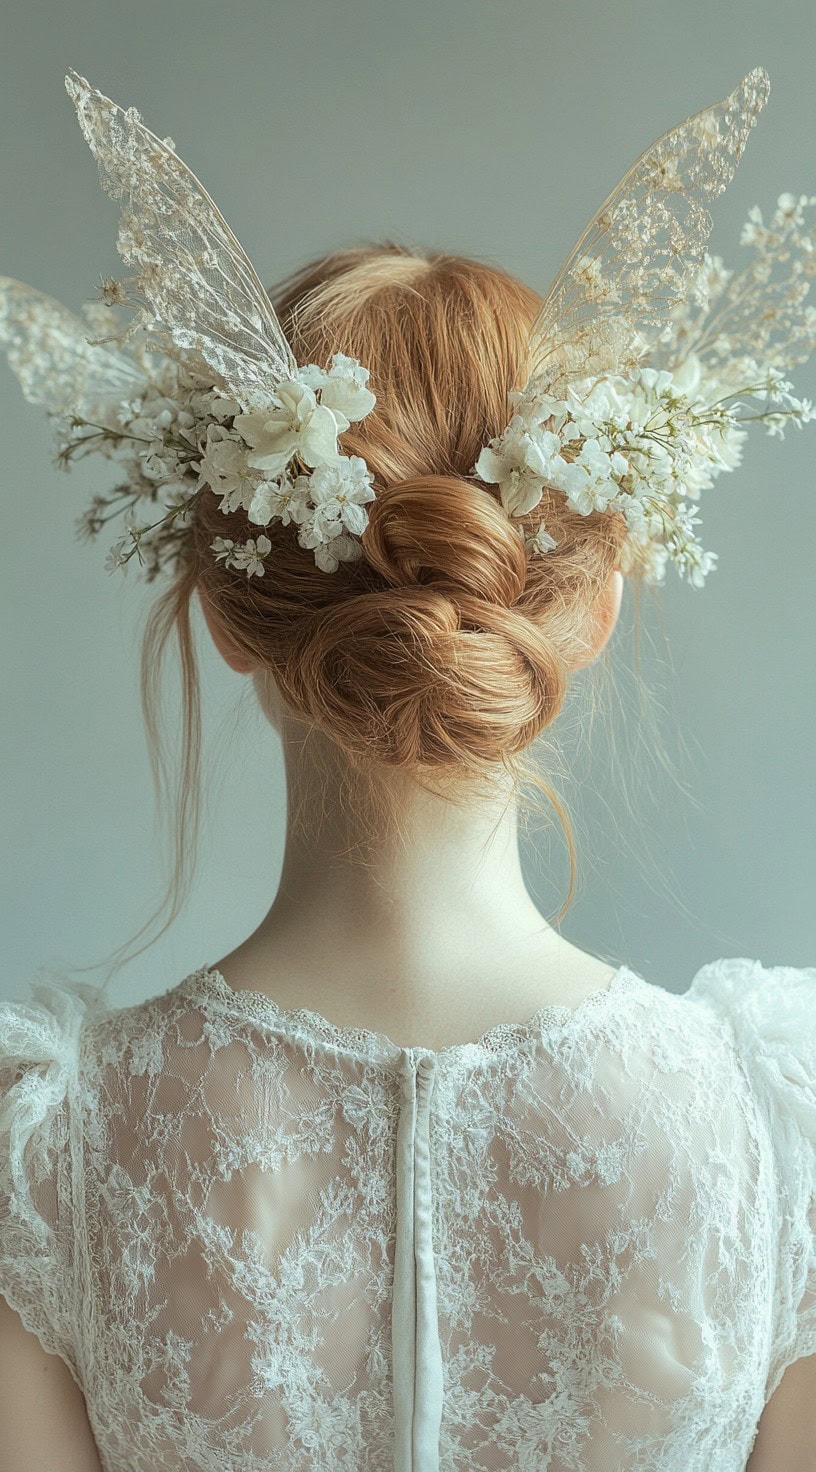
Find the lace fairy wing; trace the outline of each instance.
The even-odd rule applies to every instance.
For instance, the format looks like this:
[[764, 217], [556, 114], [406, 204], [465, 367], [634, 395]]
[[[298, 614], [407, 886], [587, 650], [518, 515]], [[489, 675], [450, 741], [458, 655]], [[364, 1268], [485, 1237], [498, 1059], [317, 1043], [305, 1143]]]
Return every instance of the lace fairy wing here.
[[668, 325], [673, 308], [686, 297], [693, 276], [701, 264], [712, 224], [706, 202], [723, 192], [733, 176], [750, 131], [769, 95], [769, 77], [763, 68], [756, 68], [746, 75], [727, 98], [698, 112], [664, 134], [637, 159], [589, 222], [554, 281], [530, 332], [530, 375], [527, 387], [558, 395], [570, 381], [634, 368]]
[[0, 342], [6, 347], [8, 360], [21, 385], [24, 396], [28, 401], [45, 406], [50, 413], [61, 414], [82, 413], [100, 399], [132, 394], [144, 387], [145, 376], [136, 363], [117, 351], [89, 341], [89, 324], [47, 295], [11, 277], [0, 277]]
[[135, 283], [142, 306], [141, 323], [161, 347], [163, 335], [179, 349], [203, 359], [245, 409], [266, 402], [278, 382], [290, 378], [298, 366], [268, 296], [249, 259], [203, 186], [175, 152], [172, 139], [160, 139], [145, 127], [136, 108], [121, 109], [71, 69], [64, 82], [77, 110], [80, 126], [98, 164], [102, 187], [111, 197], [122, 201], [117, 244], [121, 257], [135, 269]]

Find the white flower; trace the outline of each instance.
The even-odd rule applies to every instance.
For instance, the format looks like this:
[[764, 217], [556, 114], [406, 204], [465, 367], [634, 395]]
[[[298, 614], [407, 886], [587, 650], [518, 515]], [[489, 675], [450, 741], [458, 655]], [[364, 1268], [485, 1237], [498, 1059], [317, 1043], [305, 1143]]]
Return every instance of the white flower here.
[[555, 460], [563, 464], [560, 454], [561, 443], [558, 434], [532, 424], [520, 414], [515, 414], [504, 433], [482, 449], [473, 472], [485, 482], [499, 484], [502, 503], [510, 515], [524, 516], [541, 501], [544, 486], [552, 476]]
[[323, 572], [332, 573], [336, 571], [342, 561], [359, 561], [363, 554], [359, 541], [353, 536], [340, 530], [340, 523], [335, 523], [335, 534], [326, 539], [323, 530], [311, 522], [307, 522], [299, 529], [298, 540], [301, 546], [314, 551], [315, 563]]
[[210, 545], [210, 549], [215, 555], [216, 562], [221, 558], [228, 558], [230, 555], [235, 544], [233, 539], [219, 537], [215, 538]]
[[702, 372], [702, 367], [699, 357], [694, 352], [689, 352], [681, 364], [672, 371], [675, 389], [692, 401], [697, 397], [701, 382]]
[[197, 420], [204, 420], [211, 417], [219, 421], [237, 414], [241, 412], [241, 406], [237, 401], [226, 395], [221, 389], [215, 388], [207, 391], [194, 391], [190, 396], [188, 402], [190, 413]]
[[[248, 509], [248, 520], [254, 524], [267, 525], [275, 518], [285, 525], [293, 522], [300, 524], [308, 517], [308, 496], [309, 478], [301, 475], [294, 484], [288, 476], [273, 482], [264, 481], [258, 485]], [[298, 482], [304, 482], [298, 488]]]
[[300, 480], [308, 480], [309, 491], [315, 510], [313, 521], [316, 530], [332, 538], [344, 530], [359, 537], [368, 525], [368, 514], [363, 507], [375, 498], [371, 475], [362, 456], [343, 457], [335, 464], [318, 466], [309, 477], [299, 477], [295, 482], [296, 490]]
[[553, 484], [566, 495], [571, 504], [575, 504], [574, 498], [579, 498], [589, 484], [589, 475], [586, 466], [577, 461], [569, 463], [564, 461], [558, 469], [557, 476], [553, 478]]
[[716, 457], [719, 467], [728, 471], [736, 469], [742, 462], [743, 445], [747, 437], [747, 429], [732, 424], [728, 426], [724, 434], [712, 434], [710, 441], [712, 452]]
[[316, 364], [306, 364], [297, 368], [296, 373], [297, 381], [310, 388], [316, 393], [321, 390], [327, 379], [327, 372]]
[[608, 453], [604, 449], [598, 439], [594, 438], [586, 441], [579, 453], [578, 460], [586, 469], [591, 477], [602, 484], [608, 482], [611, 477], [611, 467]]
[[177, 401], [168, 397], [147, 397], [144, 401], [139, 415], [130, 420], [128, 428], [130, 433], [146, 438], [153, 439], [158, 438], [158, 432], [171, 426], [175, 421], [179, 406]]
[[699, 562], [690, 564], [688, 577], [693, 586], [700, 588], [704, 586], [705, 579], [709, 571], [715, 570], [718, 559], [718, 554], [714, 552], [702, 551]]
[[789, 192], [779, 194], [777, 201], [777, 208], [772, 219], [772, 228], [776, 230], [784, 230], [786, 226], [800, 227], [803, 223], [803, 209], [814, 202], [813, 198], [803, 194], [796, 196]]
[[615, 493], [615, 488], [611, 491], [585, 476], [583, 486], [577, 487], [570, 491], [568, 498], [570, 506], [582, 515], [588, 515], [595, 511], [603, 511], [607, 509], [610, 501]]
[[377, 401], [374, 395], [366, 386], [369, 378], [369, 370], [365, 368], [355, 359], [341, 353], [335, 353], [332, 360], [332, 365], [321, 386], [321, 402], [332, 410], [343, 428], [347, 428], [349, 423], [361, 420], [371, 411]]
[[104, 568], [110, 574], [120, 567], [126, 573], [128, 560], [124, 554], [125, 547], [132, 542], [129, 535], [125, 535], [116, 540], [109, 550], [105, 561]]
[[531, 425], [540, 425], [546, 422], [555, 433], [559, 433], [569, 414], [569, 405], [563, 400], [558, 399], [545, 392], [536, 380], [532, 380], [524, 389], [511, 391], [509, 399], [517, 414]]
[[[105, 563], [105, 570], [110, 573], [121, 567], [123, 572], [127, 573], [127, 566], [134, 549], [142, 542], [149, 546], [151, 527], [145, 523], [140, 523], [131, 510], [127, 515], [124, 534], [113, 544], [108, 553]], [[126, 547], [128, 556], [124, 555]]]
[[180, 460], [180, 451], [172, 444], [165, 444], [160, 438], [149, 444], [146, 449], [138, 452], [141, 473], [147, 480], [160, 483], [183, 476], [188, 468], [188, 462]]
[[741, 230], [740, 243], [745, 244], [761, 246], [765, 243], [768, 233], [763, 224], [763, 218], [760, 208], [755, 205], [748, 210], [748, 218]]
[[496, 442], [499, 456], [506, 463], [518, 468], [524, 468], [544, 474], [548, 466], [550, 458], [560, 450], [560, 440], [557, 434], [538, 425], [520, 414], [515, 414], [500, 439]]
[[648, 537], [647, 519], [643, 503], [636, 496], [628, 496], [622, 499], [621, 507], [627, 524], [628, 533], [633, 541], [646, 541]]
[[257, 540], [251, 539], [247, 540], [240, 552], [244, 559], [244, 564], [248, 577], [253, 575], [264, 576], [263, 558], [271, 551], [271, 541], [265, 536], [260, 536]]
[[200, 472], [195, 488], [199, 489], [207, 483], [214, 493], [223, 497], [219, 508], [226, 514], [240, 508], [249, 509], [258, 483], [258, 476], [249, 469], [245, 447], [241, 441], [229, 435], [227, 431], [218, 426], [210, 426], [207, 448], [200, 461]]
[[650, 547], [645, 561], [644, 580], [648, 585], [662, 585], [665, 581], [665, 574], [669, 556], [667, 548], [659, 543], [653, 543]]
[[129, 400], [108, 396], [85, 402], [83, 410], [83, 418], [94, 424], [101, 425], [114, 431], [129, 431], [129, 426], [137, 413], [141, 411], [141, 400]]
[[663, 535], [665, 527], [664, 517], [649, 490], [645, 487], [642, 499], [632, 495], [623, 495], [616, 504], [622, 512], [626, 521], [630, 539], [635, 542], [644, 544]]
[[596, 425], [607, 422], [625, 424], [627, 420], [627, 396], [622, 392], [623, 380], [614, 381], [609, 377], [600, 380], [590, 388], [582, 384], [572, 385], [569, 390], [570, 410], [571, 417], [584, 434], [597, 433]]
[[528, 550], [534, 554], [544, 554], [556, 548], [558, 544], [541, 524], [535, 533], [529, 535], [524, 539]]
[[253, 575], [264, 576], [263, 560], [271, 550], [271, 540], [262, 534], [257, 540], [249, 539], [243, 543], [236, 544], [231, 539], [217, 538], [210, 544], [217, 560], [222, 556], [225, 560], [225, 566], [232, 566], [239, 570], [246, 570], [248, 578]]
[[654, 397], [658, 397], [667, 389], [671, 387], [673, 380], [673, 374], [667, 370], [658, 370], [653, 368], [643, 367], [630, 371], [629, 378], [631, 382], [651, 391]]
[[[688, 304], [696, 304], [704, 314], [708, 312], [713, 302], [719, 299], [734, 274], [733, 270], [726, 269], [721, 256], [705, 253], [702, 264], [691, 280], [686, 300], [678, 303], [672, 308], [671, 317], [683, 327], [688, 313]], [[671, 328], [662, 335], [664, 341], [671, 341]]]
[[274, 392], [279, 405], [235, 416], [233, 424], [255, 453], [248, 456], [248, 464], [272, 477], [282, 473], [296, 452], [309, 467], [339, 459], [336, 441], [340, 426], [331, 408], [317, 402], [314, 390], [300, 382], [292, 380], [279, 384]]

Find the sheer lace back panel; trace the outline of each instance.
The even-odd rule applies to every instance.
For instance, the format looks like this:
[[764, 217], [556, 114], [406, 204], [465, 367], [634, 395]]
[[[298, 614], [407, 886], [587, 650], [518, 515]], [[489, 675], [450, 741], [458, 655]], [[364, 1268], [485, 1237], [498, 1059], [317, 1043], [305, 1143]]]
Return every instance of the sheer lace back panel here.
[[[743, 1472], [762, 1407], [791, 1358], [816, 1350], [816, 1229], [808, 1183], [816, 1182], [816, 1123], [808, 1136], [804, 1074], [763, 1079], [758, 1031], [739, 1033], [711, 977], [677, 998], [622, 966], [608, 990], [436, 1053], [397, 1045], [380, 1033], [334, 1027], [316, 1013], [281, 1009], [260, 993], [232, 992], [219, 972], [203, 967], [161, 997], [87, 1017], [66, 1106], [48, 1117], [65, 1144], [70, 1204], [47, 1228], [61, 1249], [53, 1260], [74, 1310], [71, 1350], [106, 1472], [269, 1472], [637, 1472]], [[25, 1287], [4, 1262], [0, 1288], [24, 1310]], [[785, 1131], [798, 1173], [779, 1178], [779, 1129]], [[816, 1047], [814, 1024], [786, 1043], [792, 1058]], [[816, 997], [816, 973], [798, 972], [800, 1009]]]

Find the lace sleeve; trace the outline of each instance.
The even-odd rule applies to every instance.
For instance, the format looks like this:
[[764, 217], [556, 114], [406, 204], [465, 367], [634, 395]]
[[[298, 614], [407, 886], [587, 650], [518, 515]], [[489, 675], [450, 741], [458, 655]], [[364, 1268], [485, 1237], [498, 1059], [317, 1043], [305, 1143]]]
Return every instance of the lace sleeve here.
[[79, 1384], [78, 1336], [72, 1225], [71, 1144], [71, 1099], [76, 1081], [80, 1035], [91, 992], [84, 984], [70, 981], [39, 980], [31, 984], [31, 1000], [0, 1002], [0, 1292], [48, 1352], [62, 1356]]
[[778, 1179], [779, 1227], [773, 1351], [767, 1395], [774, 1391], [789, 1363], [816, 1353], [816, 967], [798, 968], [782, 965], [766, 968], [754, 959], [730, 958], [709, 963], [694, 976], [690, 991], [728, 1015], [753, 1088], [770, 1130]]

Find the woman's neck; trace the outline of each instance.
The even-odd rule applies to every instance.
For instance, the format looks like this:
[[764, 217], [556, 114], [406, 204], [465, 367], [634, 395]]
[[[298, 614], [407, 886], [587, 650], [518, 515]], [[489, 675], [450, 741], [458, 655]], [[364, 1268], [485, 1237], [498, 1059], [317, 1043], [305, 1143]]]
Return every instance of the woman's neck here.
[[325, 797], [348, 789], [336, 749], [317, 734], [304, 743], [302, 727], [283, 721], [279, 727], [284, 745], [290, 814], [294, 804], [307, 819], [289, 827], [278, 891], [268, 912], [252, 935], [220, 964], [228, 983], [270, 992], [282, 1005], [307, 1005], [342, 1024], [398, 1029], [433, 1014], [441, 1027], [448, 1016], [453, 1027], [474, 1008], [484, 1028], [518, 1010], [521, 1016], [550, 1000], [567, 1000], [595, 988], [613, 969], [569, 944], [542, 916], [526, 888], [520, 863], [517, 807], [503, 773], [494, 794], [462, 807], [428, 792], [400, 773], [387, 774], [399, 817], [379, 839], [375, 813], [356, 789], [354, 802]]

